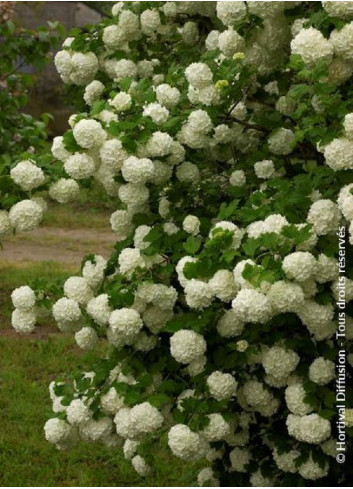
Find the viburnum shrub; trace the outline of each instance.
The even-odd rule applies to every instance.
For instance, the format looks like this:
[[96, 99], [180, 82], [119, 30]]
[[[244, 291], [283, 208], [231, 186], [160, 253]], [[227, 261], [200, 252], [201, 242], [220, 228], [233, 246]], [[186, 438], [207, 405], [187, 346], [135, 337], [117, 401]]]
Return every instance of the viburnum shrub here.
[[[116, 210], [109, 219], [118, 239], [109, 261], [96, 254], [85, 258], [80, 275], [68, 278], [63, 287], [63, 295], [51, 308], [60, 330], [74, 333], [77, 344], [84, 350], [96, 349], [97, 359], [89, 372], [78, 372], [49, 385], [55, 416], [45, 424], [45, 437], [60, 449], [68, 448], [80, 439], [121, 447], [139, 475], [153, 473], [153, 459], [166, 444], [174, 455], [186, 461], [204, 460], [204, 466], [197, 478], [199, 485], [264, 486], [346, 485], [353, 473], [351, 464], [336, 463], [337, 416], [335, 394], [336, 333], [338, 312], [335, 307], [345, 281], [347, 378], [351, 379], [353, 324], [352, 228], [353, 210], [353, 2], [225, 2], [120, 2], [113, 7], [112, 17], [66, 40], [54, 61], [64, 83], [81, 87], [86, 110], [69, 118], [71, 129], [53, 141], [52, 153], [62, 174], [50, 182], [49, 195], [63, 204], [74, 197], [81, 182], [93, 181], [116, 199]], [[23, 287], [13, 291], [13, 325], [17, 331], [33, 331], [39, 307], [50, 304], [50, 293]], [[35, 168], [21, 163], [12, 172], [16, 184], [36, 187], [40, 179]], [[348, 450], [353, 432], [353, 390], [347, 384], [345, 420]], [[338, 229], [346, 244], [347, 277], [338, 275]], [[33, 219], [29, 212], [22, 222]]]
[[0, 2], [0, 164], [0, 240], [14, 230], [26, 231], [32, 229], [38, 225], [42, 217], [45, 202], [33, 194], [32, 190], [40, 191], [46, 179], [42, 169], [35, 164], [33, 157], [37, 153], [41, 166], [50, 168], [50, 162], [53, 158], [41, 154], [47, 146], [47, 125], [50, 119], [50, 114], [43, 114], [39, 120], [24, 111], [28, 101], [29, 92], [34, 80], [33, 74], [28, 73], [29, 69], [38, 72], [50, 61], [51, 50], [57, 46], [63, 32], [62, 27], [57, 22], [52, 22], [47, 26], [40, 27], [36, 30], [22, 28], [13, 21], [13, 2]]

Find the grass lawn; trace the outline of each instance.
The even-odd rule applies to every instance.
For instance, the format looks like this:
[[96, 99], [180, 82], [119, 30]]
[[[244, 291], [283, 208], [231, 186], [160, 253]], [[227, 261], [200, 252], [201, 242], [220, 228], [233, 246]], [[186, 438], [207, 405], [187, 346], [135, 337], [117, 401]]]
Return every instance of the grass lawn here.
[[[1, 260], [0, 250], [0, 407], [2, 421], [0, 440], [0, 486], [157, 486], [189, 486], [195, 479], [195, 475], [186, 464], [171, 457], [167, 449], [163, 448], [155, 454], [155, 470], [152, 476], [145, 479], [140, 478], [131, 467], [129, 462], [125, 461], [119, 449], [109, 449], [101, 445], [82, 444], [67, 452], [60, 452], [47, 442], [44, 437], [43, 424], [52, 415], [48, 387], [50, 382], [62, 373], [68, 373], [81, 365], [85, 368], [88, 354], [84, 354], [75, 346], [74, 337], [60, 334], [49, 319], [41, 319], [41, 324], [35, 332], [29, 335], [19, 335], [11, 329], [10, 320], [12, 308], [10, 296], [13, 289], [37, 279], [57, 280], [62, 283], [65, 278], [77, 272], [71, 265], [52, 262], [37, 262], [7, 263]], [[82, 225], [82, 217], [67, 218], [68, 227]]]
[[183, 485], [190, 472], [180, 463], [171, 459], [166, 449], [155, 455], [156, 470], [152, 477], [143, 480], [136, 474], [118, 449], [109, 449], [97, 444], [91, 445], [82, 443], [70, 451], [64, 452], [56, 450], [54, 446], [45, 441], [43, 429], [44, 422], [51, 416], [51, 408], [47, 385], [61, 372], [67, 372], [85, 362], [73, 344], [72, 338], [52, 335], [45, 339], [34, 339], [0, 336], [0, 368], [1, 372], [0, 385], [0, 410], [2, 414], [2, 423], [0, 441], [0, 486], [7, 486], [174, 486]]

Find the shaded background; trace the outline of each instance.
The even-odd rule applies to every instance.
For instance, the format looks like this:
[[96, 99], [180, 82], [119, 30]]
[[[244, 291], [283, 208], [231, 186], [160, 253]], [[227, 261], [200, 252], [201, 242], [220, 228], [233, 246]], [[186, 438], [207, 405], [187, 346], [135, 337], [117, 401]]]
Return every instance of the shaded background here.
[[[80, 27], [98, 22], [102, 15], [109, 11], [114, 2], [82, 2], [36, 1], [32, 2], [21, 1], [14, 2], [15, 22], [24, 27], [36, 29], [38, 27], [44, 25], [49, 21], [59, 21], [65, 28], [68, 35], [73, 27]], [[48, 112], [54, 116], [54, 120], [50, 125], [51, 136], [62, 134], [68, 127], [68, 118], [75, 111], [69, 104], [67, 97], [65, 97], [65, 87], [56, 71], [53, 60], [52, 60], [38, 76], [34, 73], [36, 80], [30, 98], [29, 106], [27, 110], [30, 114], [36, 117], [43, 113]]]

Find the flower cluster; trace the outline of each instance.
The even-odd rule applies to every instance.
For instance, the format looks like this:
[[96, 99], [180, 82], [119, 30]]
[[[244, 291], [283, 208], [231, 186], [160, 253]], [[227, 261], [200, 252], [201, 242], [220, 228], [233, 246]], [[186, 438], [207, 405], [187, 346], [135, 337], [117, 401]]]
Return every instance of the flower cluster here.
[[[74, 333], [79, 348], [101, 351], [106, 346], [108, 355], [71, 383], [52, 385], [53, 411], [61, 414], [45, 424], [46, 439], [62, 449], [81, 439], [123, 447], [124, 455], [141, 477], [153, 472], [153, 444], [166, 439], [172, 453], [184, 461], [203, 460], [205, 465], [196, 478], [199, 485], [262, 486], [306, 485], [311, 481], [334, 485], [339, 477], [332, 455], [334, 416], [335, 305], [340, 295], [338, 236], [344, 241], [350, 229], [349, 255], [353, 241], [352, 144], [353, 124], [349, 101], [352, 53], [351, 2], [252, 2], [121, 2], [113, 7], [113, 17], [65, 42], [54, 60], [63, 82], [80, 86], [87, 110], [70, 118], [70, 130], [53, 142], [52, 153], [63, 172], [60, 179], [48, 182], [49, 195], [61, 203], [70, 202], [87, 179], [115, 198], [116, 208], [109, 221], [118, 241], [108, 261], [98, 255], [87, 257], [80, 274], [69, 278], [63, 286], [63, 296], [52, 305], [52, 312], [60, 330]], [[14, 327], [21, 331], [34, 329], [36, 293], [27, 288], [14, 291]], [[43, 184], [45, 178], [33, 161], [22, 161], [10, 173], [15, 183], [28, 192]], [[15, 206], [41, 207], [34, 199], [13, 206], [8, 216], [1, 210], [0, 223], [4, 228], [32, 226]], [[353, 322], [350, 303], [347, 308], [347, 351], [352, 355]], [[346, 279], [346, 302], [353, 300], [352, 280]]]

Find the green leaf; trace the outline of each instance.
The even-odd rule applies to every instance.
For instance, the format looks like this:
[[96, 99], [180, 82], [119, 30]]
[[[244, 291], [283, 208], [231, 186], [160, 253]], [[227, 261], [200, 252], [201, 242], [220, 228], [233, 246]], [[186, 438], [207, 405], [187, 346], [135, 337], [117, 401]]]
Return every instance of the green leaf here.
[[201, 239], [196, 237], [191, 236], [185, 241], [187, 242], [183, 243], [183, 247], [187, 252], [191, 254], [195, 254], [200, 248], [201, 244]]
[[73, 153], [79, 151], [83, 150], [82, 149], [78, 144], [75, 139], [72, 130], [67, 130], [63, 137], [63, 142], [65, 147], [68, 151]]

